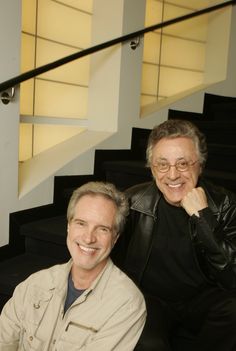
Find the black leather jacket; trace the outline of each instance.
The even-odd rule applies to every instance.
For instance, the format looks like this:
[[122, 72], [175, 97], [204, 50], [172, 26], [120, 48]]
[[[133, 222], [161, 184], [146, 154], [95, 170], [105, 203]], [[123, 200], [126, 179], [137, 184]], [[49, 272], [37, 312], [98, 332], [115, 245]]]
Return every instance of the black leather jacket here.
[[[200, 217], [194, 215], [189, 218], [189, 231], [194, 249], [197, 262], [206, 280], [212, 284], [216, 284], [227, 290], [236, 289], [236, 199], [235, 194], [228, 192], [222, 188], [213, 185], [200, 179], [199, 184], [205, 190], [208, 201], [208, 208], [199, 211]], [[157, 207], [161, 194], [154, 181], [146, 183], [137, 185], [127, 190], [127, 193], [130, 200], [130, 213], [125, 231], [122, 235], [118, 246], [124, 255], [120, 259], [117, 263], [139, 286], [151, 251], [153, 236], [153, 226], [155, 221], [158, 221], [158, 214]]]

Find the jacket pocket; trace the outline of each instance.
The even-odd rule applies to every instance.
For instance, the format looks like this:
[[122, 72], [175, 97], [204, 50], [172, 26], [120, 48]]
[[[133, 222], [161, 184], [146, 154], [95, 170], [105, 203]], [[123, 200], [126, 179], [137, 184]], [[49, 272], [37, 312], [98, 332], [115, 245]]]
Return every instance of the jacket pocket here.
[[66, 351], [68, 350], [73, 351], [78, 350], [87, 343], [94, 338], [94, 337], [98, 331], [97, 329], [90, 325], [87, 325], [83, 323], [70, 321], [67, 324], [57, 343], [57, 350], [60, 351]]
[[22, 317], [26, 325], [30, 325], [35, 326], [39, 325], [41, 321], [48, 306], [48, 304], [52, 297], [52, 292], [50, 291], [45, 291], [41, 288], [37, 286], [33, 286], [29, 294], [28, 303], [26, 308]]

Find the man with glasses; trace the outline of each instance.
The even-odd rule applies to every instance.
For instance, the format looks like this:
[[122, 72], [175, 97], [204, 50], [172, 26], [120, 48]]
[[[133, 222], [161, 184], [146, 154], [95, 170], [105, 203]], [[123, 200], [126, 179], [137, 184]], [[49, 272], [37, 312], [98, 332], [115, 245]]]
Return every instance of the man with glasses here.
[[192, 123], [182, 120], [168, 120], [151, 130], [147, 148], [147, 162], [153, 174], [154, 182], [137, 185], [127, 190], [130, 201], [130, 214], [123, 242], [118, 243], [126, 253], [123, 263], [123, 267], [145, 294], [147, 308], [147, 321], [136, 350], [141, 351], [177, 351], [236, 351], [236, 199], [234, 194], [204, 181], [201, 176], [207, 157], [207, 148], [204, 135]]

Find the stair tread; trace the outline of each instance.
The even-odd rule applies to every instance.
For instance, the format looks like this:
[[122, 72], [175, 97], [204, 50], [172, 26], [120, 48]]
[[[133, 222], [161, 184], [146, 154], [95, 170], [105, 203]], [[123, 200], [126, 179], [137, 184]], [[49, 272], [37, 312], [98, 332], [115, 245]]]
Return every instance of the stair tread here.
[[55, 242], [55, 243], [64, 245], [66, 240], [67, 230], [67, 221], [65, 213], [64, 215], [57, 216], [38, 220], [31, 222], [22, 225], [20, 231], [21, 235], [28, 236], [39, 239], [43, 241]]
[[224, 171], [212, 169], [204, 169], [204, 175], [208, 176], [214, 176], [218, 178], [218, 177], [222, 179], [222, 178], [231, 180], [236, 181], [236, 176], [235, 172]]
[[136, 161], [130, 160], [128, 161], [124, 160], [120, 160], [118, 161], [108, 161], [104, 162], [103, 166], [107, 171], [107, 169], [114, 170], [120, 169], [120, 167], [125, 168], [127, 173], [128, 172], [132, 173], [135, 172], [144, 173], [149, 172], [149, 168], [146, 167], [146, 162], [144, 161]]
[[26, 254], [19, 255], [4, 261], [0, 263], [0, 289], [1, 293], [11, 295], [16, 285], [27, 278], [31, 274], [35, 272], [49, 267], [58, 263], [62, 263], [64, 260], [60, 260], [50, 257], [42, 256], [34, 254], [24, 253]]

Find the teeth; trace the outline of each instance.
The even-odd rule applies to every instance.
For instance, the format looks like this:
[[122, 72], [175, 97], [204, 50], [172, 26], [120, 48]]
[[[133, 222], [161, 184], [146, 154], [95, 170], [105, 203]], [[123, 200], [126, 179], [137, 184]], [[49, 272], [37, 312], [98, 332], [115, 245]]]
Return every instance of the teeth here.
[[79, 245], [82, 250], [87, 252], [91, 252], [89, 253], [96, 251], [96, 249], [87, 247], [80, 245]]
[[181, 184], [169, 184], [168, 186], [173, 188], [177, 188], [181, 186]]

